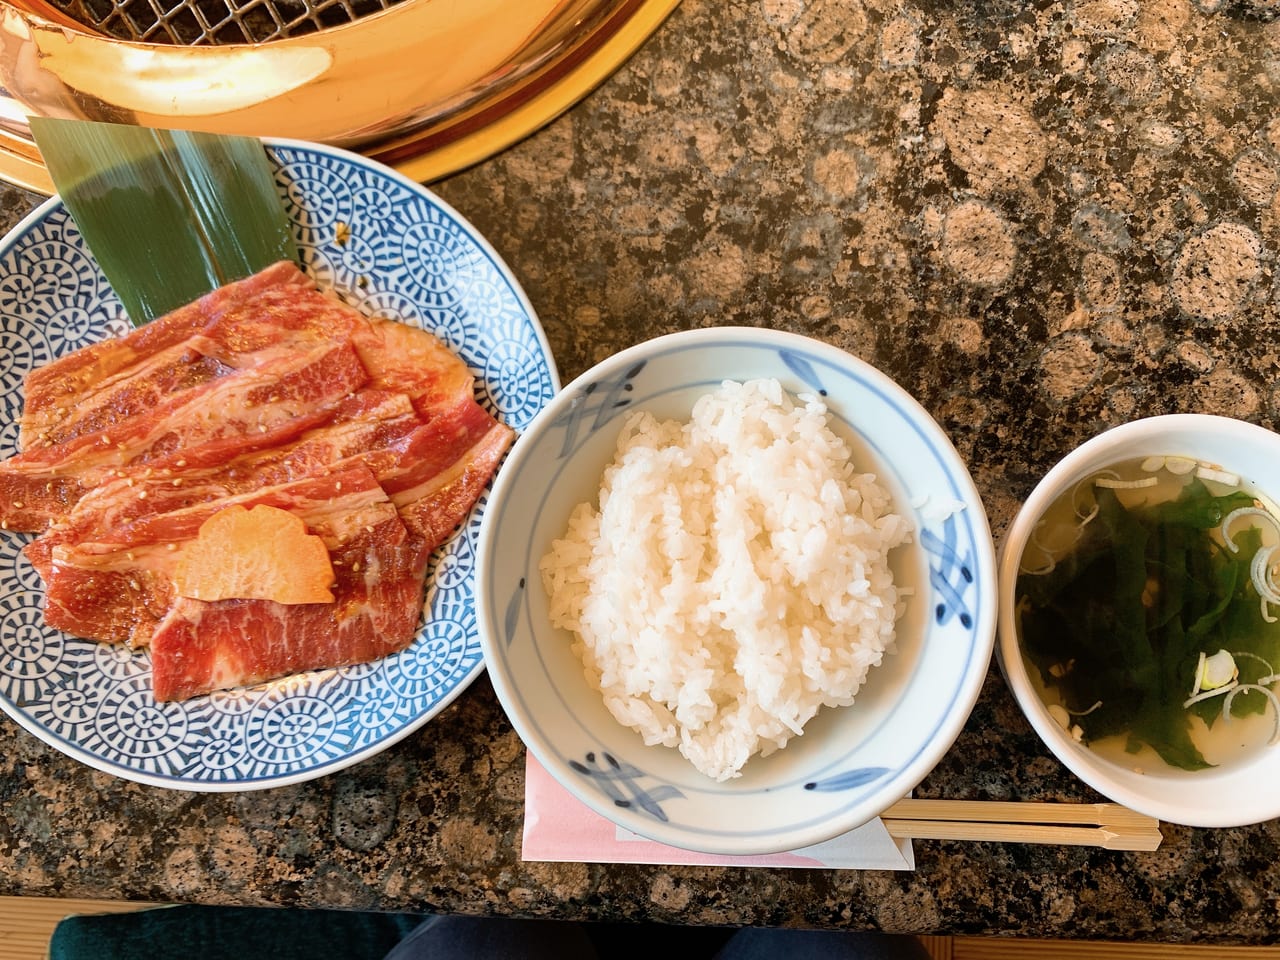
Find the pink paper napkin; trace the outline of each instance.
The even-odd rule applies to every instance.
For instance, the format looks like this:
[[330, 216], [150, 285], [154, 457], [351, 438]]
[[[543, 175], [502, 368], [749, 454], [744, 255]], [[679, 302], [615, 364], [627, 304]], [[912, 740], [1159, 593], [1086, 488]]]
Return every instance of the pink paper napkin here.
[[781, 867], [820, 867], [849, 869], [913, 870], [915, 866], [912, 842], [893, 838], [879, 818], [835, 839], [787, 853], [766, 855], [732, 856], [698, 853], [647, 840], [596, 814], [565, 790], [531, 755], [526, 753], [525, 817], [522, 856], [526, 861], [608, 862]]

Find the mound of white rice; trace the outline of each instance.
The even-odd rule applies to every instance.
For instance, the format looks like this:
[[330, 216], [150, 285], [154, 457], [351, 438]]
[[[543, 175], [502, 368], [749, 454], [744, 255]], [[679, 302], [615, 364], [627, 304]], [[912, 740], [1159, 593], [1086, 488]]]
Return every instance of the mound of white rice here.
[[575, 633], [574, 648], [615, 719], [641, 733], [646, 743], [676, 747], [700, 772], [721, 781], [737, 776], [753, 753], [768, 754], [785, 745], [821, 707], [850, 705], [870, 669], [893, 647], [895, 622], [903, 604], [888, 564], [888, 552], [909, 539], [909, 522], [891, 512], [890, 497], [871, 474], [856, 474], [847, 444], [828, 428], [826, 406], [814, 396], [792, 398], [775, 379], [725, 384], [696, 403], [690, 423], [660, 422], [646, 413], [631, 414], [620, 434], [615, 459], [603, 476], [598, 509], [586, 502], [575, 507], [564, 535], [539, 564], [554, 624]]

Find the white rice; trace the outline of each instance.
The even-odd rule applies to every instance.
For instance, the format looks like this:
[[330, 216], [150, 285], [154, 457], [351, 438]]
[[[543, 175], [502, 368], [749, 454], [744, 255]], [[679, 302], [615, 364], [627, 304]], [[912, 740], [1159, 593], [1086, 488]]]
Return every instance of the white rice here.
[[907, 520], [891, 512], [891, 498], [871, 474], [855, 472], [848, 445], [828, 428], [826, 407], [816, 396], [791, 397], [775, 379], [725, 384], [697, 401], [690, 423], [660, 422], [645, 412], [630, 415], [618, 439], [616, 457], [603, 476], [598, 508], [587, 502], [574, 508], [565, 537], [555, 541], [540, 565], [553, 623], [574, 633], [574, 649], [613, 716], [652, 743], [676, 747], [700, 772], [721, 781], [738, 776], [750, 756], [769, 754], [797, 735], [822, 706], [849, 706], [871, 668], [893, 649], [895, 623], [904, 603], [889, 566], [888, 553], [911, 535]]

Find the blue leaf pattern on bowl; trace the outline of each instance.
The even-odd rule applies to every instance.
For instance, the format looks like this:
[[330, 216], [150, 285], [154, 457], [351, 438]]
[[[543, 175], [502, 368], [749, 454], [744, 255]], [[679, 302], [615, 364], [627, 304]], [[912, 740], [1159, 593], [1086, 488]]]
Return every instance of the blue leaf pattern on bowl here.
[[518, 583], [518, 588], [512, 595], [505, 610], [504, 621], [504, 635], [508, 648], [513, 643], [520, 611], [520, 604], [526, 585], [526, 579], [522, 577]]
[[822, 396], [826, 396], [827, 392], [814, 367], [804, 357], [787, 350], [780, 350], [779, 355], [786, 366]]
[[594, 382], [586, 385], [581, 394], [572, 398], [568, 411], [554, 421], [554, 425], [563, 427], [565, 432], [559, 457], [563, 459], [571, 454], [580, 443], [580, 432], [584, 425], [584, 420], [593, 415], [593, 421], [587, 429], [588, 434], [593, 433], [610, 420], [618, 410], [628, 405], [630, 401], [624, 394], [634, 389], [632, 382], [641, 372], [646, 364], [644, 360], [629, 368], [621, 377], [611, 381]]
[[618, 807], [639, 809], [665, 824], [669, 818], [661, 806], [661, 801], [685, 796], [677, 788], [669, 784], [662, 784], [647, 790], [635, 781], [650, 775], [629, 764], [622, 763], [605, 751], [598, 755], [590, 751], [585, 758], [585, 763], [574, 760], [568, 760], [569, 766], [576, 772], [587, 778]]
[[963, 597], [974, 583], [973, 560], [969, 554], [961, 555], [957, 547], [958, 536], [954, 518], [948, 517], [944, 523], [942, 537], [930, 530], [923, 530], [920, 535], [920, 544], [939, 561], [930, 567], [930, 583], [941, 598], [935, 607], [935, 618], [939, 624], [946, 624], [954, 615], [966, 629], [974, 625], [974, 617]]
[[865, 767], [853, 769], [823, 780], [806, 782], [803, 789], [827, 792], [849, 790], [872, 782], [890, 772], [889, 768], [883, 767]]
[[596, 410], [596, 418], [591, 431], [597, 430], [609, 420], [617, 410], [627, 405], [631, 401], [621, 395], [633, 389], [632, 381], [640, 374], [648, 361], [640, 361], [627, 370], [621, 379], [615, 381], [608, 385], [608, 389]]

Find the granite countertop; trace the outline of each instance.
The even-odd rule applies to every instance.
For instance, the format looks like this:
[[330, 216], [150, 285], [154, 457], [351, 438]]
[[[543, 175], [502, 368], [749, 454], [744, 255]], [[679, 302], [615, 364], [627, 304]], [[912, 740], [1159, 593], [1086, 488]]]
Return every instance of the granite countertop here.
[[[1066, 450], [1104, 428], [1149, 413], [1223, 413], [1276, 427], [1280, 224], [1280, 8], [1274, 0], [958, 0], [686, 0], [626, 66], [566, 115], [497, 157], [433, 186], [488, 237], [529, 292], [566, 381], [609, 353], [663, 332], [724, 323], [769, 326], [821, 337], [874, 363], [913, 393], [944, 427], [971, 468], [998, 538], [1039, 476]], [[1156, 853], [1112, 853], [1089, 848], [918, 840], [913, 873], [526, 863], [520, 857], [525, 753], [483, 676], [422, 731], [368, 762], [302, 785], [234, 795], [162, 791], [94, 772], [0, 720], [0, 893], [663, 921], [688, 924], [777, 924], [893, 931], [1257, 943], [1280, 940], [1280, 823], [1214, 831], [1168, 826]], [[995, 667], [956, 745], [918, 789], [926, 797], [1080, 801], [1098, 799], [1051, 756], [1024, 721]], [[12, 223], [39, 199], [11, 188], [0, 193], [4, 219]]]

